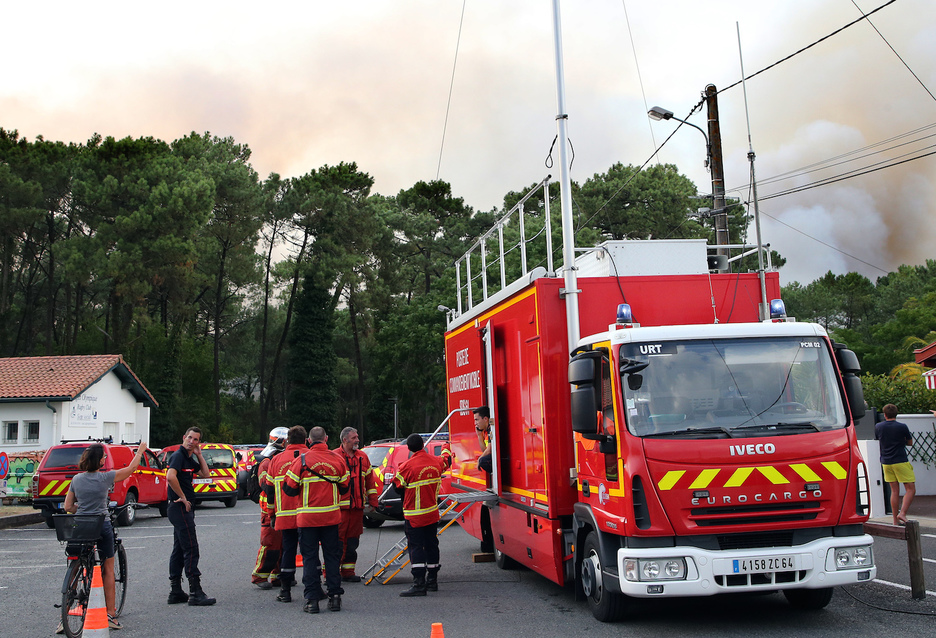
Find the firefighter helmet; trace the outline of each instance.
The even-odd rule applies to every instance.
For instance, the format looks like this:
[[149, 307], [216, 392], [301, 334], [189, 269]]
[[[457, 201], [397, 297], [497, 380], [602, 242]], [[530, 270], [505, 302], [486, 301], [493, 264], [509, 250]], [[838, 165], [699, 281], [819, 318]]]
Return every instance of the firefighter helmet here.
[[269, 441], [267, 445], [261, 453], [262, 457], [270, 457], [285, 449], [287, 436], [288, 436], [288, 429], [284, 427], [276, 427], [269, 432]]

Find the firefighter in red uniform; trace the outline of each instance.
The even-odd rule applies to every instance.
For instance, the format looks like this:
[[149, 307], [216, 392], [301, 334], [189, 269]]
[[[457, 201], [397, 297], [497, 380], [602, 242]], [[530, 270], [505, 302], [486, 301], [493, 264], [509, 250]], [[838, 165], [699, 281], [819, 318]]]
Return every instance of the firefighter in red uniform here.
[[355, 568], [360, 537], [363, 533], [364, 506], [377, 507], [377, 482], [368, 458], [359, 448], [359, 435], [355, 428], [345, 427], [340, 434], [340, 447], [336, 450], [344, 459], [349, 470], [350, 480], [348, 492], [342, 496], [340, 504], [341, 512], [341, 520], [339, 534], [343, 549], [340, 570], [342, 581], [349, 582], [361, 582], [361, 577], [355, 574]]
[[424, 450], [424, 442], [419, 434], [413, 433], [405, 440], [412, 456], [401, 464], [393, 482], [395, 486], [403, 495], [403, 510], [405, 521], [405, 530], [414, 582], [410, 589], [401, 593], [402, 597], [425, 596], [427, 591], [437, 591], [437, 575], [440, 568], [440, 557], [437, 530], [439, 518], [438, 497], [442, 474], [451, 464], [451, 453], [446, 449], [441, 457], [433, 456]]
[[[274, 509], [265, 492], [261, 491], [259, 502], [261, 514], [261, 542], [254, 569], [251, 576], [251, 582], [261, 589], [267, 590], [279, 584], [280, 559], [282, 535], [274, 527]], [[278, 454], [285, 448], [288, 431], [286, 427], [277, 427], [270, 431], [269, 442], [262, 452], [255, 458], [255, 462], [259, 463], [258, 472], [259, 481], [262, 487], [269, 469], [271, 459]]]
[[297, 522], [299, 530], [299, 543], [303, 561], [303, 579], [305, 604], [303, 610], [308, 613], [318, 613], [321, 596], [321, 565], [319, 559], [319, 546], [321, 545], [325, 571], [329, 611], [340, 611], [342, 593], [340, 567], [342, 548], [338, 529], [341, 521], [340, 504], [341, 495], [348, 491], [349, 473], [341, 455], [328, 449], [326, 431], [317, 425], [310, 430], [311, 447], [306, 453], [293, 461], [283, 482], [283, 492], [289, 496], [298, 496]]
[[282, 489], [282, 484], [293, 461], [307, 451], [306, 441], [307, 433], [303, 426], [294, 426], [288, 430], [285, 450], [270, 460], [266, 475], [261, 482], [268, 501], [272, 506], [274, 517], [274, 529], [281, 534], [282, 542], [280, 569], [280, 583], [281, 589], [277, 597], [278, 602], [291, 602], [291, 588], [295, 584], [296, 556], [298, 545], [297, 513], [298, 497], [286, 495]]

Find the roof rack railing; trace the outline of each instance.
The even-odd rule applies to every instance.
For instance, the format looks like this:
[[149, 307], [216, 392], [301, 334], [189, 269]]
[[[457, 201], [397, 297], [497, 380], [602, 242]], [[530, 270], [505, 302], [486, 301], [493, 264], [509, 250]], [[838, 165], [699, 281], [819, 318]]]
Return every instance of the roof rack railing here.
[[[519, 269], [521, 278], [529, 272], [527, 246], [541, 235], [545, 235], [546, 268], [549, 273], [554, 272], [549, 193], [550, 174], [528, 192], [477, 241], [455, 262], [457, 293], [457, 306], [452, 311], [455, 317], [472, 309], [477, 303], [481, 303], [507, 286], [508, 269]], [[542, 188], [543, 193], [543, 226], [536, 229], [534, 236], [527, 238], [524, 204]], [[520, 237], [513, 245], [505, 246], [504, 228], [512, 223], [514, 212]], [[519, 263], [508, 265], [507, 259], [510, 253], [519, 248]], [[488, 242], [493, 240], [496, 233], [497, 254], [488, 248]], [[490, 278], [488, 270], [496, 266], [499, 272], [499, 278]], [[475, 286], [480, 286], [480, 300], [475, 301]], [[465, 274], [464, 283], [461, 275], [464, 268]], [[478, 269], [478, 273], [473, 275], [473, 268]]]
[[75, 443], [95, 442], [102, 443], [113, 444], [113, 436], [109, 436], [105, 438], [93, 438], [90, 436], [86, 439], [77, 439], [73, 440], [61, 439], [60, 444]]

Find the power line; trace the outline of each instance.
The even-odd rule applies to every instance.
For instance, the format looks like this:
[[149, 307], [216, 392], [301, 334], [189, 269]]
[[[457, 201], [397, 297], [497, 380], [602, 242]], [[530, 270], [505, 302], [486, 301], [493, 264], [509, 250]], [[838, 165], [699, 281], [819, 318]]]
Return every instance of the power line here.
[[[799, 192], [853, 178], [920, 159], [936, 154], [936, 150], [931, 152], [883, 165], [876, 164], [866, 170], [857, 169], [854, 171], [808, 184], [803, 186], [793, 188], [760, 198], [763, 200], [767, 200]], [[936, 145], [928, 147], [926, 148], [932, 148]]]
[[443, 127], [442, 137], [438, 162], [436, 180], [440, 177], [441, 166], [445, 137], [450, 109], [457, 65], [457, 60], [467, 0], [463, 0], [463, 4], [456, 44], [451, 81]]
[[873, 146], [866, 147], [842, 155], [817, 162], [810, 165], [775, 175], [770, 177], [765, 180], [760, 180], [759, 184], [763, 185], [797, 177], [821, 170], [843, 165], [848, 162], [867, 158], [877, 154], [897, 149], [901, 147], [920, 142], [931, 138], [936, 137], [936, 132], [932, 134], [898, 144], [849, 159], [843, 159], [843, 161], [835, 162], [835, 160], [846, 158], [856, 153], [872, 148]]
[[859, 262], [886, 274], [890, 271], [886, 270], [859, 258], [838, 248], [833, 245], [819, 239], [767, 213], [763, 209], [759, 209], [761, 214], [782, 225], [839, 253], [849, 258]]
[[[867, 19], [869, 25], [873, 28], [896, 56], [934, 101], [936, 101], [936, 97], [934, 95], [900, 55], [867, 16], [863, 16]], [[852, 0], [852, 4], [860, 11], [862, 11], [856, 2]]]
[[748, 80], [784, 62], [834, 36], [880, 10], [896, 2], [896, 0], [890, 0], [877, 8], [863, 15], [859, 18], [830, 33], [816, 41], [766, 67], [718, 91], [719, 94], [740, 84], [745, 80]]

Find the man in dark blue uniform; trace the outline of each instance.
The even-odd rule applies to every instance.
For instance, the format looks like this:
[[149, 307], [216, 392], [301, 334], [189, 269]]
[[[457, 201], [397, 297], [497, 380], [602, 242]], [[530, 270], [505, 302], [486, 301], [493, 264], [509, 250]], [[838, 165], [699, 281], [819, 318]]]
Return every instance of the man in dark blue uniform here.
[[[194, 494], [193, 481], [195, 477], [210, 478], [210, 471], [200, 449], [201, 430], [193, 426], [186, 431], [181, 446], [169, 459], [166, 478], [168, 485], [168, 517], [174, 529], [173, 547], [169, 562], [169, 573], [171, 588], [167, 604], [186, 603], [193, 606], [206, 606], [215, 604], [216, 599], [207, 597], [200, 585], [201, 573], [198, 568], [199, 552], [193, 509]], [[190, 594], [186, 594], [180, 585], [183, 571], [189, 583]]]

